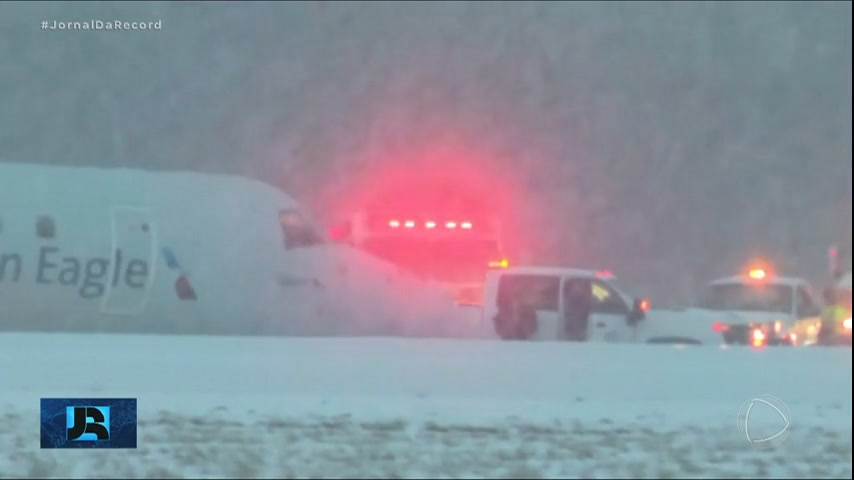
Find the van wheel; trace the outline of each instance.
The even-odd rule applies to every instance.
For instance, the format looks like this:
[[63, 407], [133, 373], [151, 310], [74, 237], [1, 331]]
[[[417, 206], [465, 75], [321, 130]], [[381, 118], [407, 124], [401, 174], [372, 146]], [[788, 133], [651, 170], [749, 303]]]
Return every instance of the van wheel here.
[[537, 327], [535, 322], [534, 325], [516, 324], [508, 318], [504, 318], [500, 315], [497, 315], [493, 320], [495, 331], [501, 339], [506, 341], [523, 340], [527, 340], [532, 337]]

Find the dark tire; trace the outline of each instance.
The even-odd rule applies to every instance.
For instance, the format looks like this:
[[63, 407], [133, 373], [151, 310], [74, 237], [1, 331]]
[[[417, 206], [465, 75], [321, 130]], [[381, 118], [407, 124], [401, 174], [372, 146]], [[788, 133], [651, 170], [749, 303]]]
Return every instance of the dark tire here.
[[531, 338], [536, 331], [537, 327], [535, 315], [532, 320], [529, 318], [521, 322], [515, 322], [513, 316], [498, 314], [493, 318], [493, 324], [496, 332], [502, 340], [510, 341], [527, 340]]

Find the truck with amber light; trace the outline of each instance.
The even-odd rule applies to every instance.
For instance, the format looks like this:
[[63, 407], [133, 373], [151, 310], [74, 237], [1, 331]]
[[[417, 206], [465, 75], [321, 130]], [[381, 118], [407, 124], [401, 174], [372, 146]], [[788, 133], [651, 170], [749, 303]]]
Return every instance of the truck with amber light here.
[[774, 345], [802, 345], [815, 343], [820, 325], [821, 304], [809, 283], [801, 278], [776, 275], [765, 268], [753, 268], [744, 274], [718, 279], [706, 285], [696, 310], [704, 310], [720, 319], [713, 324], [713, 329], [721, 334], [725, 344], [760, 347]]

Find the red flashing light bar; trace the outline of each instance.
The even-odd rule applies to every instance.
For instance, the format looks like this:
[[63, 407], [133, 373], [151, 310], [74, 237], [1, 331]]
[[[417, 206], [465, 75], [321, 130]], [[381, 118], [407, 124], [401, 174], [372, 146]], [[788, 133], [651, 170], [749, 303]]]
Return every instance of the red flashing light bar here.
[[[402, 226], [406, 228], [415, 228], [418, 224], [413, 220], [406, 220], [402, 222], [396, 219], [392, 219], [388, 221], [388, 226], [391, 228], [399, 228]], [[452, 229], [460, 228], [465, 230], [469, 230], [473, 229], [473, 223], [468, 221], [459, 222], [453, 221], [448, 221], [444, 223], [445, 228]], [[438, 223], [429, 219], [428, 221], [424, 222], [424, 227], [428, 229], [433, 229], [437, 227]]]

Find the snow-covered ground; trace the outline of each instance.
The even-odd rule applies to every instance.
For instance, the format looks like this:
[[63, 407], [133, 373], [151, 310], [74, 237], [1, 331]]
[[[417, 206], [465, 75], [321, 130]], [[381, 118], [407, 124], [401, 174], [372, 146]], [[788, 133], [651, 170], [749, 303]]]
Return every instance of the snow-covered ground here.
[[[578, 344], [396, 339], [217, 338], [92, 335], [0, 334], [0, 477], [318, 477], [658, 477], [852, 477], [852, 378], [850, 349], [767, 349]], [[39, 450], [39, 398], [53, 396], [126, 396], [139, 398], [139, 449], [134, 451]], [[791, 431], [786, 441], [775, 449], [759, 450], [740, 437], [736, 419], [744, 402], [764, 393], [783, 399], [791, 413]]]

